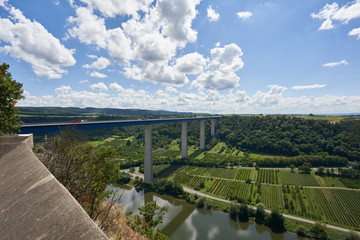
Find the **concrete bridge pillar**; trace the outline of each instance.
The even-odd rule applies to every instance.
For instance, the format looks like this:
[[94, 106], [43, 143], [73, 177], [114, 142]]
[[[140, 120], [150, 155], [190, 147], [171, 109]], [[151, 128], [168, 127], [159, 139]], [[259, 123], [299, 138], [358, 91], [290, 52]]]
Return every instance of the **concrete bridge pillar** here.
[[187, 122], [182, 122], [182, 128], [181, 145], [181, 156], [182, 158], [186, 158], [188, 157], [187, 142]]
[[203, 149], [201, 150], [205, 149], [205, 122], [206, 121], [202, 120], [200, 122], [200, 149]]
[[215, 126], [216, 124], [215, 119], [211, 119], [210, 122], [211, 120], [211, 136], [214, 136], [215, 134]]
[[147, 183], [151, 183], [153, 180], [153, 171], [152, 166], [153, 168], [152, 155], [152, 142], [151, 129], [151, 125], [145, 125], [145, 142], [144, 161], [144, 182]]

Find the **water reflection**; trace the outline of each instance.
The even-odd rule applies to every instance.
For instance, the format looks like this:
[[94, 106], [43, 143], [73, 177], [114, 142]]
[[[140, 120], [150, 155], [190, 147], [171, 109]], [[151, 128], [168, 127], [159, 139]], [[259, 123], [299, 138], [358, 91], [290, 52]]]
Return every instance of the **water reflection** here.
[[[124, 193], [120, 201], [126, 209], [132, 211], [136, 214], [138, 213], [138, 207], [146, 203], [155, 200], [158, 205], [167, 207], [168, 211], [163, 218], [163, 223], [159, 226], [164, 234], [170, 237], [171, 240], [197, 240], [210, 239], [208, 240], [221, 239], [227, 240], [234, 239], [245, 239], [254, 240], [258, 239], [273, 240], [296, 240], [300, 239], [293, 233], [276, 234], [271, 232], [266, 226], [250, 222], [245, 223], [232, 220], [229, 215], [222, 212], [196, 208], [195, 206], [184, 201], [167, 196], [160, 195], [152, 192], [146, 192], [143, 190], [138, 191], [120, 186]], [[116, 188], [110, 185], [109, 188]]]

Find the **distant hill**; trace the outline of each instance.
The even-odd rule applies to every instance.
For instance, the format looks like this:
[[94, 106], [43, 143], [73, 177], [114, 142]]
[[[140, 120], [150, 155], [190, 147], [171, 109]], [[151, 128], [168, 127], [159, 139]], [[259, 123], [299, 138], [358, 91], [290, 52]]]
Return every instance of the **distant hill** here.
[[117, 120], [126, 119], [149, 118], [171, 117], [199, 115], [194, 113], [188, 112], [181, 112], [158, 110], [130, 109], [101, 108], [91, 108], [63, 107], [18, 107], [19, 111], [20, 119], [25, 123], [55, 122], [60, 122], [69, 121], [75, 119], [85, 119], [90, 121], [95, 120]]
[[192, 115], [195, 113], [187, 112], [180, 112], [160, 110], [154, 110], [132, 109], [126, 109], [104, 108], [93, 108], [89, 107], [85, 108], [69, 107], [18, 107], [20, 115], [37, 115], [60, 116], [68, 116], [81, 115], [94, 114], [117, 115], [126, 115], [124, 116], [133, 115]]

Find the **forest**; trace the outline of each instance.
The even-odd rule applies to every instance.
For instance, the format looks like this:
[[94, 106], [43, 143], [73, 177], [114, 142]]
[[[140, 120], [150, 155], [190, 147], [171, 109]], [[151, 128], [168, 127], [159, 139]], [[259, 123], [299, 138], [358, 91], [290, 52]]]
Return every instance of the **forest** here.
[[231, 116], [223, 116], [216, 134], [217, 139], [224, 142], [229, 146], [234, 147], [243, 151], [262, 153], [287, 156], [316, 155], [328, 156], [326, 155], [344, 157], [351, 161], [356, 161], [360, 160], [360, 120], [351, 118], [336, 122], [332, 122], [324, 120], [316, 120], [293, 117], [283, 115], [279, 116], [243, 116], [233, 115]]

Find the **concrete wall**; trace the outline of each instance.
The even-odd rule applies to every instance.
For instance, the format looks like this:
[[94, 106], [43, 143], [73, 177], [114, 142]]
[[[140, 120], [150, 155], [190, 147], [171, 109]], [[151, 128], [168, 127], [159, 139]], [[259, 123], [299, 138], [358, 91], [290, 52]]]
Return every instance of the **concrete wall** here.
[[54, 177], [32, 152], [33, 143], [32, 136], [10, 136], [0, 137], [0, 239], [108, 239], [67, 190], [64, 186], [59, 183]]

